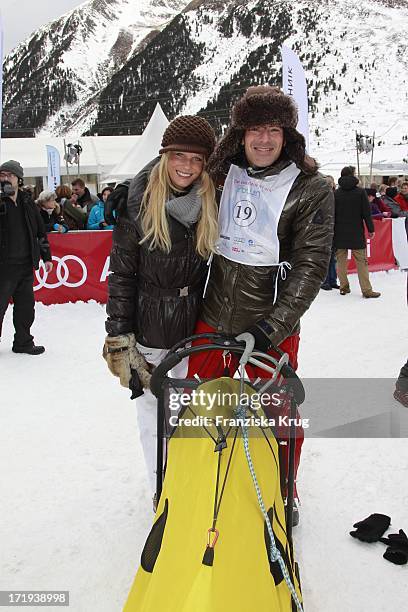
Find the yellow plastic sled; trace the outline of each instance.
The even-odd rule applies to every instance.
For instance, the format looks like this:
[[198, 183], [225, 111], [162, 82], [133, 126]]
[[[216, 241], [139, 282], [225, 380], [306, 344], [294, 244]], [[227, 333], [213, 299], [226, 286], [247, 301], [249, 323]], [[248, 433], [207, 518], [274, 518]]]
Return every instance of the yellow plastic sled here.
[[[226, 447], [216, 451], [216, 445], [224, 446], [220, 429], [211, 424], [205, 427], [179, 424], [169, 442], [166, 474], [154, 524], [145, 544], [139, 568], [124, 608], [125, 612], [291, 612], [296, 608], [277, 561], [270, 563], [270, 541], [245, 454], [241, 428], [228, 427], [223, 423]], [[281, 553], [298, 597], [302, 601], [300, 588], [285, 531], [285, 515], [280, 483], [278, 444], [270, 428], [250, 427], [249, 447], [256, 476], [273, 531], [277, 548]], [[235, 405], [222, 406], [218, 405], [209, 413], [205, 404], [186, 408], [182, 418], [207, 417], [214, 419], [216, 414], [233, 419]], [[239, 394], [239, 379], [221, 378], [200, 385], [197, 389], [211, 394], [224, 393]], [[255, 392], [245, 384], [245, 393], [249, 396]], [[264, 415], [263, 410], [256, 410], [256, 418]], [[214, 525], [214, 507], [216, 516], [215, 528], [211, 531]]]

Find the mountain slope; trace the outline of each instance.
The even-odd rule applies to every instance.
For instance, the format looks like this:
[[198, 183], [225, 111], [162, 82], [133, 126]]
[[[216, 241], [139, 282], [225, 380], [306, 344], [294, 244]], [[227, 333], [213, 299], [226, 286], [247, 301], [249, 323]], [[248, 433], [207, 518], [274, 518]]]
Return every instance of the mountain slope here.
[[231, 103], [252, 83], [281, 83], [281, 58], [279, 48], [284, 41], [297, 52], [306, 71], [309, 93], [311, 148], [353, 148], [355, 129], [381, 136], [383, 144], [399, 143], [408, 133], [408, 126], [405, 108], [408, 97], [408, 84], [401, 79], [407, 68], [407, 46], [405, 33], [408, 27], [407, 2], [363, 0], [357, 4], [348, 0], [329, 0], [325, 3], [297, 0], [253, 0], [224, 3], [208, 0], [186, 10], [165, 28], [146, 49], [132, 58], [113, 79], [101, 95], [97, 118], [90, 133], [134, 133], [145, 123], [157, 100], [170, 118], [181, 113], [203, 113], [219, 131], [227, 124]]
[[[231, 104], [250, 84], [267, 82], [281, 84], [281, 44], [285, 42], [297, 52], [306, 72], [309, 96], [311, 151], [349, 149], [352, 156], [356, 129], [370, 135], [375, 130], [378, 144], [405, 143], [408, 139], [408, 85], [404, 77], [408, 64], [406, 33], [408, 29], [408, 0], [327, 0], [325, 4], [317, 0], [195, 0], [189, 4], [180, 1], [144, 0], [138, 4], [137, 13], [130, 13], [135, 3], [130, 0], [94, 0], [66, 16], [37, 33], [26, 45], [23, 74], [12, 82], [22, 84], [13, 100], [11, 78], [18, 64], [16, 58], [7, 57], [8, 75], [5, 84], [5, 123], [7, 128], [33, 125], [39, 134], [128, 134], [141, 133], [158, 101], [169, 118], [182, 113], [201, 113], [211, 121], [219, 134], [228, 122]], [[81, 26], [86, 18], [86, 27], [77, 35], [72, 31]], [[27, 93], [28, 80], [37, 85]], [[25, 106], [12, 110], [21, 101]], [[48, 45], [50, 57], [43, 51]], [[134, 24], [124, 28], [125, 22]]]
[[99, 93], [109, 82], [110, 78], [121, 68], [132, 55], [143, 47], [170, 20], [188, 3], [184, 0], [91, 0], [37, 31], [8, 55], [4, 63], [4, 135], [32, 135], [32, 131], [42, 127], [45, 133], [63, 133], [82, 116], [89, 117], [89, 122]]

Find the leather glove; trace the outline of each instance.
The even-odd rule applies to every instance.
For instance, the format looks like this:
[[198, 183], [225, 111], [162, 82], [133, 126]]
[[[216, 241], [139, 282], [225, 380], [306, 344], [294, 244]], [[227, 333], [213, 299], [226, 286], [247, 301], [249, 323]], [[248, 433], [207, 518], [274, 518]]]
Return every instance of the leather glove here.
[[115, 377], [119, 377], [121, 385], [129, 389], [129, 383], [131, 379], [130, 350], [131, 349], [135, 348], [136, 341], [133, 333], [129, 333], [116, 336], [106, 336], [105, 343], [103, 349], [103, 356], [107, 363], [109, 369]]
[[129, 389], [131, 390], [131, 395], [130, 399], [132, 400], [137, 398], [143, 395], [144, 393], [143, 385], [142, 385], [138, 374], [136, 370], [132, 369], [131, 370], [131, 377], [129, 385]]
[[382, 536], [389, 527], [392, 520], [387, 515], [379, 514], [373, 514], [363, 520], [358, 522], [353, 525], [356, 529], [356, 531], [349, 532], [351, 536], [360, 540], [361, 541], [370, 543], [379, 541]]
[[407, 536], [404, 531], [400, 529], [398, 534], [389, 534], [387, 538], [380, 538], [380, 541], [388, 546], [383, 556], [387, 560], [395, 564], [400, 565], [405, 565], [408, 561], [408, 540]]
[[[119, 184], [109, 196], [105, 202], [104, 211], [104, 216], [105, 220], [108, 225], [112, 225], [116, 224], [116, 220], [117, 216], [126, 211], [127, 205], [128, 189], [128, 185], [124, 184]], [[114, 215], [114, 211], [116, 211], [116, 218]]]
[[273, 330], [269, 324], [264, 320], [260, 320], [254, 325], [247, 329], [246, 331], [254, 336], [255, 340], [255, 348], [260, 351], [266, 353], [271, 348], [272, 344], [269, 335]]

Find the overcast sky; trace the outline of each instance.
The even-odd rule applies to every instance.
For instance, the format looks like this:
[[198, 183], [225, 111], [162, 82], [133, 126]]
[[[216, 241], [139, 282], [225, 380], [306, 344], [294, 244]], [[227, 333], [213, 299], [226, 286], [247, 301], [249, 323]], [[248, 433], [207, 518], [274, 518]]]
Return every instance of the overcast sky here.
[[85, 0], [1, 0], [0, 7], [3, 22], [4, 34], [4, 53], [6, 54], [20, 42], [26, 38], [30, 33], [54, 19], [62, 15], [76, 6], [82, 5]]

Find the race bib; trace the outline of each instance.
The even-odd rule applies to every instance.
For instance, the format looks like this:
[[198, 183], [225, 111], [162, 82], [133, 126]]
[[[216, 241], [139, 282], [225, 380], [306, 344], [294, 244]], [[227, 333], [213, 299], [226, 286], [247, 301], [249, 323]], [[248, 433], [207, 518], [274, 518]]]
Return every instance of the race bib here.
[[231, 260], [245, 265], [262, 266], [279, 265], [279, 243], [277, 231], [279, 220], [286, 200], [292, 186], [300, 171], [293, 162], [279, 174], [261, 179], [250, 177], [244, 169], [231, 165], [223, 190], [219, 213], [219, 236], [216, 246], [217, 253]]

